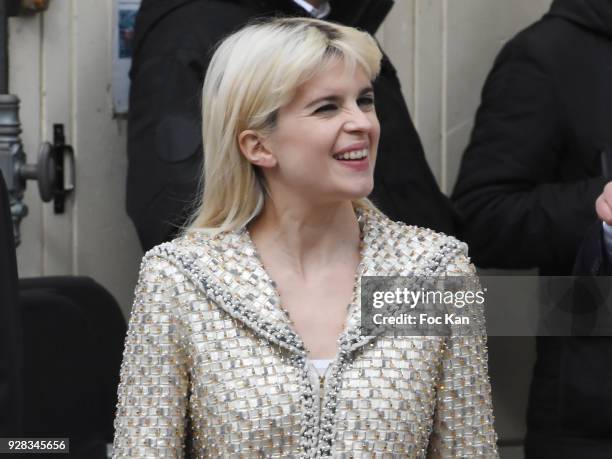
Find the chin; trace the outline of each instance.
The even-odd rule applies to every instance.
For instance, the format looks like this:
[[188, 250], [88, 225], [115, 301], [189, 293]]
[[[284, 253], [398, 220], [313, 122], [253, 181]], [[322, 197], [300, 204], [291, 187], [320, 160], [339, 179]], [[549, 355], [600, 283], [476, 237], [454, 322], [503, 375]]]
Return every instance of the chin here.
[[367, 198], [371, 193], [374, 187], [374, 183], [373, 179], [367, 180], [352, 180], [343, 182], [345, 183], [337, 183], [333, 189], [328, 188], [326, 193], [327, 199], [335, 202], [352, 201], [363, 198]]
[[373, 184], [371, 185], [365, 186], [357, 188], [355, 188], [349, 192], [347, 194], [348, 199], [353, 200], [364, 198], [367, 198], [371, 193], [373, 189]]
[[360, 187], [358, 194], [359, 194], [358, 198], [364, 198], [370, 195], [372, 192], [374, 188], [374, 183], [373, 179], [371, 179], [366, 183], [364, 183], [362, 187]]

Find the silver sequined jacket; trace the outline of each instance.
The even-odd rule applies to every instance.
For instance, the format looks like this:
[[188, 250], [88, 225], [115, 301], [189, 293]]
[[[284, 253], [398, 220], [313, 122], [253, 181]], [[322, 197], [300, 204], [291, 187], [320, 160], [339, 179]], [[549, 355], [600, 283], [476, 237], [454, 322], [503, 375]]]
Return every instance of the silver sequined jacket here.
[[[487, 365], [486, 333], [460, 337], [360, 337], [360, 309], [356, 302], [349, 308], [346, 327], [339, 339], [340, 351], [321, 384], [306, 361], [307, 351], [279, 305], [276, 288], [264, 269], [246, 230], [209, 237], [196, 232], [150, 250], [143, 259], [125, 346], [115, 427], [114, 458], [151, 457], [168, 458], [183, 457], [188, 447], [197, 458], [468, 458], [497, 457]], [[474, 275], [464, 243], [430, 230], [398, 224], [375, 212], [361, 212], [363, 242], [360, 275], [405, 275], [419, 273]]]

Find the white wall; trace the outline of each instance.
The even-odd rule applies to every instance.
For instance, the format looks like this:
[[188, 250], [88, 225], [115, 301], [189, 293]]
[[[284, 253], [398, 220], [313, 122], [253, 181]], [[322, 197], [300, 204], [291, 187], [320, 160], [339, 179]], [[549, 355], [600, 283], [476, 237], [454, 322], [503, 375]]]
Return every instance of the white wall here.
[[135, 232], [125, 212], [126, 142], [126, 122], [122, 119], [113, 119], [110, 92], [111, 70], [111, 34], [112, 0], [53, 0], [45, 14], [10, 19], [10, 91], [21, 98], [22, 137], [29, 162], [35, 162], [39, 142], [52, 139], [52, 124], [63, 123], [66, 130], [66, 141], [74, 147], [76, 158], [76, 193], [66, 204], [66, 214], [54, 216], [51, 203], [43, 205], [38, 197], [36, 184], [31, 181], [25, 197], [31, 212], [22, 225], [22, 243], [18, 250], [19, 277], [69, 274], [91, 276], [111, 291], [120, 303], [125, 313], [129, 312], [140, 259], [142, 255]]
[[385, 22], [379, 36], [382, 45], [396, 67], [403, 86], [404, 93], [423, 143], [428, 161], [442, 189], [449, 194], [455, 181], [462, 152], [467, 144], [474, 114], [479, 103], [482, 85], [496, 55], [504, 43], [520, 30], [541, 17], [550, 5], [552, 0], [396, 0], [396, 4]]

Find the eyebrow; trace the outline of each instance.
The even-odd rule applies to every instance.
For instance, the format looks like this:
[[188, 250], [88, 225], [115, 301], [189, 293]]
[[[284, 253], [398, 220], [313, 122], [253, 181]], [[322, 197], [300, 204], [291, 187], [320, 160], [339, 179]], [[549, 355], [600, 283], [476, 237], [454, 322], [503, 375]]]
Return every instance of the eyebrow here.
[[[330, 101], [337, 102], [342, 99], [340, 96], [333, 94], [328, 94], [330, 95], [323, 96], [316, 99], [306, 105], [305, 108], [309, 108], [323, 101]], [[364, 88], [359, 92], [359, 97], [360, 97], [368, 93], [373, 92], [373, 86], [368, 86]]]

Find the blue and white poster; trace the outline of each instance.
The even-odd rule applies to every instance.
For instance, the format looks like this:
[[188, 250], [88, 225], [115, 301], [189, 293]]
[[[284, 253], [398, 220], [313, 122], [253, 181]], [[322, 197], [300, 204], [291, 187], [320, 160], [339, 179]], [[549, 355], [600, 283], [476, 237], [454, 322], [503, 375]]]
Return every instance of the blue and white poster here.
[[115, 115], [119, 115], [126, 114], [128, 110], [129, 88], [129, 71], [131, 64], [131, 58], [133, 46], [135, 20], [141, 1], [142, 0], [116, 0], [115, 3], [113, 48], [112, 71], [112, 87], [113, 111]]

